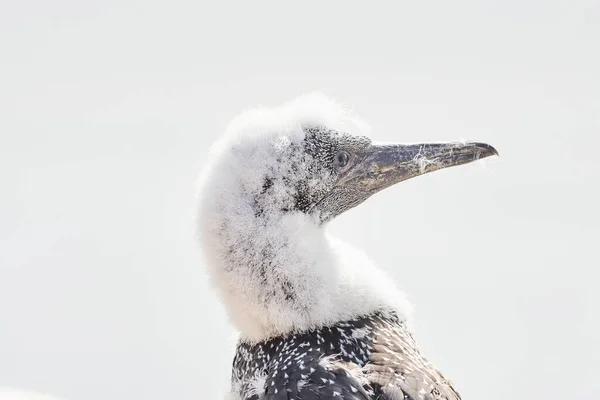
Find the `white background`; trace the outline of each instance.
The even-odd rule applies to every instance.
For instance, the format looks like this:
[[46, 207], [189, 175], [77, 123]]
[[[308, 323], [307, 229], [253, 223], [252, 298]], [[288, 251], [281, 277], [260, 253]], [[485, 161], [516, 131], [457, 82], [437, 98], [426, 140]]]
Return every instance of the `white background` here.
[[216, 399], [227, 389], [235, 333], [205, 274], [202, 257], [193, 233], [194, 181], [205, 160], [207, 148], [234, 115], [250, 105], [276, 105], [304, 92], [319, 90], [351, 106], [371, 124], [375, 140], [415, 142], [464, 139], [490, 142], [502, 156], [412, 180], [379, 194], [332, 223], [331, 230], [363, 249], [395, 278], [417, 306], [418, 341], [429, 356], [453, 380], [465, 399], [593, 399], [600, 388], [600, 333], [598, 288], [600, 97], [600, 5], [599, 1], [479, 1], [297, 2], [238, 2], [98, 0], [0, 0], [0, 385], [53, 393], [68, 400]]

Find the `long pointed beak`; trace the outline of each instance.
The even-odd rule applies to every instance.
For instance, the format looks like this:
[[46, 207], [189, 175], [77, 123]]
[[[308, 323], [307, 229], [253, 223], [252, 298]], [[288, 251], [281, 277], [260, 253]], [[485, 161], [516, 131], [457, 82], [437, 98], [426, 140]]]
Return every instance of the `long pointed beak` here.
[[338, 183], [344, 186], [351, 185], [365, 194], [371, 195], [394, 184], [423, 174], [450, 167], [469, 163], [484, 158], [498, 154], [497, 150], [489, 144], [473, 142], [465, 143], [434, 143], [403, 145], [399, 144], [383, 145], [373, 144], [357, 155], [353, 166], [348, 172]]

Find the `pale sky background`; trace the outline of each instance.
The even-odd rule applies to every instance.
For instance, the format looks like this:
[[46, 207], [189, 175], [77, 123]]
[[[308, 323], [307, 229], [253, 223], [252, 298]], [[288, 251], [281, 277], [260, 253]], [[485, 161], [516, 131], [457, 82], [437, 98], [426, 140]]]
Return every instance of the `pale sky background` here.
[[319, 90], [351, 106], [371, 124], [375, 140], [415, 142], [464, 139], [490, 142], [502, 156], [411, 180], [377, 195], [331, 224], [331, 230], [363, 249], [395, 278], [416, 305], [417, 339], [428, 356], [451, 378], [466, 399], [596, 399], [600, 390], [600, 293], [598, 287], [600, 224], [600, 3], [596, 1], [479, 1], [297, 2], [239, 2], [96, 0], [0, 0], [0, 385], [44, 392], [69, 400], [218, 399], [227, 387], [235, 333], [205, 275], [202, 256], [193, 234], [194, 181], [206, 158], [207, 148], [234, 115], [250, 105], [275, 105], [308, 91]]

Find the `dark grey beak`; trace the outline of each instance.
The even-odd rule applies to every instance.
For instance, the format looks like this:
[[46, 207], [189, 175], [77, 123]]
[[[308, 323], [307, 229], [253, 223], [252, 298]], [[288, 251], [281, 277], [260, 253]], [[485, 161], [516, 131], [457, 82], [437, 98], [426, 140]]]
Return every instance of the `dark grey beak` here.
[[441, 169], [464, 164], [494, 155], [498, 155], [497, 150], [489, 144], [473, 142], [465, 143], [434, 143], [405, 145], [395, 144], [389, 145], [385, 144], [379, 145], [373, 144], [360, 153], [355, 155], [352, 166], [346, 175], [341, 177], [338, 185], [346, 186], [350, 185], [369, 196], [383, 189], [402, 181], [427, 173]]

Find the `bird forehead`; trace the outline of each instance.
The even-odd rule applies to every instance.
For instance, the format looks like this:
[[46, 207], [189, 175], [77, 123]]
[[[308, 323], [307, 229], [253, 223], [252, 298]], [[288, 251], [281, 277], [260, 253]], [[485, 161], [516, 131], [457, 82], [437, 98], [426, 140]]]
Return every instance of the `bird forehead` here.
[[358, 150], [367, 146], [371, 143], [371, 139], [369, 137], [344, 131], [340, 131], [324, 126], [313, 126], [305, 128], [306, 134], [305, 142], [308, 148], [316, 148], [320, 150], [335, 150], [339, 149], [354, 150]]
[[[284, 156], [288, 158], [293, 156], [304, 157], [319, 154], [334, 152], [339, 149], [354, 150], [366, 147], [372, 142], [368, 137], [337, 130], [321, 125], [310, 125], [291, 130], [267, 131], [260, 135], [250, 135], [239, 137], [230, 148], [233, 153], [250, 160], [254, 159], [264, 161], [275, 159], [280, 162], [285, 160]], [[294, 157], [289, 160], [294, 161]]]

